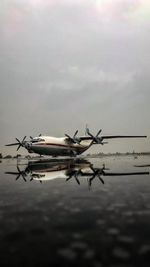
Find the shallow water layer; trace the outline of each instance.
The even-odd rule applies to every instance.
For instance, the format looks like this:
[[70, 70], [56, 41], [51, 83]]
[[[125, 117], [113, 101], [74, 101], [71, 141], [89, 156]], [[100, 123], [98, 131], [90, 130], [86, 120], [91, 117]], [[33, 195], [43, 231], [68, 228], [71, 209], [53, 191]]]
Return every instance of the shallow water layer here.
[[[1, 266], [5, 264], [14, 264], [17, 266], [35, 266], [40, 264], [43, 266], [75, 266], [79, 265], [86, 266], [150, 266], [150, 177], [149, 173], [150, 169], [150, 158], [146, 157], [139, 157], [136, 159], [132, 157], [106, 157], [99, 159], [88, 159], [79, 161], [67, 160], [34, 161], [30, 162], [23, 160], [18, 161], [14, 160], [3, 160], [0, 164], [0, 260]], [[148, 165], [142, 167], [138, 165]]]

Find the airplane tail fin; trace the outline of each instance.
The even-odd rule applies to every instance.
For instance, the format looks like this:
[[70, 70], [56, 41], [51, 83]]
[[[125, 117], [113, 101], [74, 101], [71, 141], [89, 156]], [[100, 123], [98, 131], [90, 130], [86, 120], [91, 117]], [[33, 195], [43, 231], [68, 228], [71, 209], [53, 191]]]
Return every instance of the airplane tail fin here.
[[87, 136], [89, 132], [88, 124], [86, 124], [85, 131], [85, 135]]

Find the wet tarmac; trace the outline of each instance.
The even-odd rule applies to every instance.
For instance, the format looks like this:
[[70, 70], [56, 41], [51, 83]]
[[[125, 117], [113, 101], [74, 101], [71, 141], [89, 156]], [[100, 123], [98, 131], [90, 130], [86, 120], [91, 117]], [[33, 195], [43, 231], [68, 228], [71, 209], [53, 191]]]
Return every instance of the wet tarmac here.
[[106, 157], [99, 159], [90, 159], [74, 161], [53, 160], [53, 161], [28, 162], [24, 160], [17, 161], [16, 159], [3, 160], [0, 164], [0, 266], [6, 265], [23, 266], [80, 266], [91, 266], [95, 267], [108, 266], [117, 266], [122, 267], [129, 266], [150, 266], [150, 163], [150, 157], [139, 157], [135, 159], [132, 157]]

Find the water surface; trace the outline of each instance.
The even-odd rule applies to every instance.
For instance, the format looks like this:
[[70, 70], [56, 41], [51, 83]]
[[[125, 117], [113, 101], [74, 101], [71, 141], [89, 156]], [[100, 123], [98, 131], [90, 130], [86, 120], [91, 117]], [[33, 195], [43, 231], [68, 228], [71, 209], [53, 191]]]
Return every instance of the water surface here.
[[[33, 162], [29, 163], [24, 160], [16, 161], [16, 159], [4, 160], [0, 163], [0, 236], [1, 240], [0, 245], [0, 264], [14, 264], [17, 266], [37, 265], [48, 266], [75, 266], [79, 265], [86, 266], [150, 266], [150, 183], [149, 166], [139, 167], [135, 167], [135, 165], [150, 165], [150, 157], [139, 157], [136, 159], [132, 157], [106, 157], [99, 159], [87, 159], [88, 162], [59, 161], [55, 160], [48, 162], [41, 163]], [[130, 175], [134, 172], [138, 172], [138, 174]], [[121, 174], [115, 176], [115, 173]]]

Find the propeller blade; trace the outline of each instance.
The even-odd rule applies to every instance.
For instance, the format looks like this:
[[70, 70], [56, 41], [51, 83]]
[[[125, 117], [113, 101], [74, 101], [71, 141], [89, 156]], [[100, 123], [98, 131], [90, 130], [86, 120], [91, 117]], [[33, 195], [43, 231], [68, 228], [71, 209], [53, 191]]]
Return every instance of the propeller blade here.
[[26, 137], [25, 135], [22, 141], [22, 144], [26, 138]]
[[18, 147], [17, 150], [18, 151], [20, 149], [21, 145], [20, 143]]
[[27, 181], [24, 174], [22, 173], [23, 180], [26, 182]]
[[103, 129], [100, 129], [97, 134], [96, 137], [98, 137], [102, 130]]
[[78, 132], [78, 131], [77, 129], [74, 135], [74, 139], [75, 138]]
[[104, 184], [104, 180], [99, 176], [101, 175], [98, 175], [99, 180], [103, 183], [101, 184]]
[[68, 178], [66, 178], [66, 181], [68, 181], [72, 178], [72, 174], [71, 176], [70, 174]]
[[18, 165], [17, 166], [18, 173], [21, 173], [21, 171]]
[[95, 137], [88, 131], [88, 135], [92, 137], [93, 138]]
[[5, 145], [6, 146], [14, 146], [19, 144], [17, 143], [13, 143]]
[[75, 174], [75, 179], [78, 184], [80, 185], [80, 181], [78, 179], [76, 175]]
[[21, 144], [20, 140], [17, 138], [15, 139], [17, 140], [19, 144]]
[[18, 175], [18, 172], [5, 172], [5, 174]]
[[20, 172], [16, 178], [16, 180], [18, 180], [20, 176]]
[[92, 141], [91, 146], [94, 142], [97, 143], [98, 143], [97, 139], [98, 135], [101, 130], [100, 129], [96, 136], [92, 135], [89, 131], [87, 132], [89, 136], [93, 137], [92, 138]]
[[94, 174], [95, 174], [96, 170], [92, 167], [94, 166], [90, 166], [90, 167]]
[[81, 141], [79, 137], [78, 139], [76, 136], [78, 132], [78, 130], [76, 130], [75, 134], [72, 136], [74, 137], [72, 137], [67, 134], [64, 135], [71, 141], [71, 142], [75, 144], [79, 144], [79, 146]]
[[21, 146], [24, 146], [24, 142], [26, 138], [26, 137], [25, 135], [22, 141], [22, 142], [17, 138], [15, 138], [17, 142], [18, 143], [13, 143], [5, 145], [6, 146], [12, 146], [19, 145], [17, 149], [17, 152]]
[[75, 143], [74, 139], [72, 138], [67, 134], [64, 135], [72, 142]]
[[95, 174], [90, 178], [88, 180], [89, 189], [91, 187], [93, 179], [95, 178]]
[[70, 139], [72, 138], [67, 134], [64, 135]]

